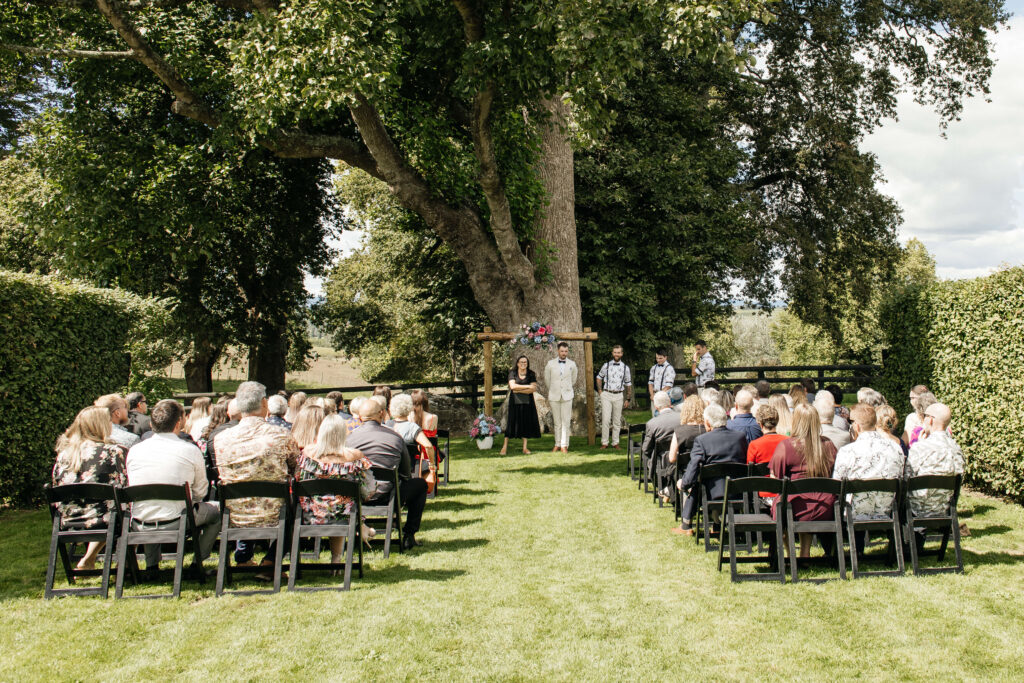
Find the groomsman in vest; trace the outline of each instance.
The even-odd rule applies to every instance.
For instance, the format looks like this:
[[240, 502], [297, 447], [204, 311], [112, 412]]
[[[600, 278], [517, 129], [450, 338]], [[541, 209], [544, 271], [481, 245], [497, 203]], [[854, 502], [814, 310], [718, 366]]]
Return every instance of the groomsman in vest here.
[[569, 345], [565, 342], [559, 342], [557, 348], [558, 356], [547, 363], [544, 374], [548, 391], [548, 401], [553, 421], [555, 443], [553, 451], [568, 452], [571, 424], [574, 389], [578, 374], [577, 366], [568, 356]]
[[607, 362], [601, 368], [596, 379], [597, 389], [600, 394], [602, 423], [601, 428], [601, 448], [606, 449], [611, 445], [614, 449], [619, 449], [619, 437], [621, 425], [622, 410], [629, 407], [632, 389], [632, 385], [630, 367], [621, 361], [623, 350], [621, 345], [615, 345], [612, 350], [612, 360]]
[[707, 384], [715, 379], [715, 373], [716, 369], [715, 362], [704, 340], [697, 340], [695, 343], [695, 349], [692, 361], [691, 373], [698, 388], [703, 389]]
[[674, 385], [675, 377], [676, 373], [673, 367], [667, 360], [667, 352], [663, 350], [656, 351], [656, 364], [651, 367], [649, 375], [649, 381], [648, 385], [652, 416], [658, 414], [653, 405], [654, 394], [660, 391], [664, 391], [668, 392]]

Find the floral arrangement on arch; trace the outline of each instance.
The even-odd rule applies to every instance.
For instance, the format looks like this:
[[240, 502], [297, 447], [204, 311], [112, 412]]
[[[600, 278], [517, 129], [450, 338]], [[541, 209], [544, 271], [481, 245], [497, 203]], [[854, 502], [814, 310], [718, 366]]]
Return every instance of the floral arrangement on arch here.
[[501, 433], [501, 428], [497, 420], [484, 414], [480, 414], [475, 418], [469, 431], [470, 437], [474, 439], [480, 439], [496, 435]]
[[532, 347], [537, 350], [549, 350], [555, 348], [558, 340], [550, 324], [543, 324], [535, 322], [531, 324], [524, 324], [520, 326], [520, 331], [510, 343], [513, 347], [518, 345]]

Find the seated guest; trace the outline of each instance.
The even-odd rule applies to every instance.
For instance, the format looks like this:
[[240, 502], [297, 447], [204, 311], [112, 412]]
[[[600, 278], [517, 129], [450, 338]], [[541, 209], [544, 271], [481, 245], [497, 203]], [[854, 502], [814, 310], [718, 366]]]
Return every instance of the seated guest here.
[[833, 442], [837, 450], [852, 442], [850, 432], [834, 427], [833, 422], [835, 418], [834, 399], [831, 393], [827, 391], [821, 391], [816, 397], [813, 406], [818, 414], [821, 425], [821, 434]]
[[[674, 427], [672, 439], [669, 448], [667, 458], [668, 464], [665, 469], [664, 476], [674, 473], [676, 461], [684, 457], [688, 463], [693, 444], [697, 436], [705, 433], [703, 417], [703, 412], [706, 406], [699, 396], [694, 394], [684, 399], [678, 424]], [[681, 487], [682, 478], [675, 482], [676, 487]]]
[[814, 381], [809, 378], [802, 378], [799, 383], [804, 387], [807, 402], [812, 405], [816, 396], [816, 386]]
[[[376, 485], [370, 463], [359, 450], [346, 447], [346, 435], [345, 422], [339, 415], [327, 415], [318, 429], [316, 443], [304, 449], [298, 461], [298, 476], [299, 480], [322, 479], [342, 479], [358, 483], [362, 500], [367, 500], [375, 493]], [[345, 523], [352, 510], [353, 500], [343, 496], [326, 495], [300, 499], [305, 524], [330, 524]], [[344, 537], [331, 537], [330, 542], [332, 563], [341, 563]], [[376, 531], [363, 525], [362, 534], [364, 541], [374, 537]]]
[[[191, 490], [194, 518], [199, 536], [200, 559], [205, 560], [209, 555], [217, 538], [220, 525], [220, 511], [216, 505], [203, 502], [209, 487], [203, 455], [196, 446], [177, 438], [176, 433], [183, 429], [186, 421], [183, 407], [175, 400], [166, 399], [157, 403], [152, 412], [151, 420], [154, 436], [130, 449], [127, 458], [128, 486], [151, 484], [188, 484]], [[132, 504], [133, 529], [161, 528], [166, 529], [178, 528], [178, 518], [182, 511], [181, 503], [168, 500], [148, 500]], [[145, 545], [146, 570], [156, 570], [160, 560], [160, 544]]]
[[[414, 537], [419, 529], [427, 494], [427, 484], [425, 480], [412, 476], [411, 460], [403, 438], [397, 432], [382, 425], [386, 413], [375, 396], [360, 405], [361, 425], [349, 434], [347, 441], [349, 447], [361, 451], [373, 466], [396, 470], [398, 474], [401, 500], [407, 511], [403, 533], [403, 550], [422, 544]], [[378, 482], [378, 495], [368, 503], [385, 504], [391, 492], [391, 482]]]
[[111, 431], [109, 440], [128, 449], [139, 442], [140, 438], [125, 426], [129, 420], [129, 413], [127, 401], [117, 394], [107, 394], [95, 400], [94, 405], [107, 409], [110, 415], [111, 423]]
[[768, 405], [768, 402], [771, 395], [771, 383], [764, 379], [761, 379], [756, 382], [757, 403], [761, 405]]
[[869, 387], [863, 387], [857, 391], [858, 403], [865, 403], [874, 408], [887, 404], [885, 397], [877, 391]]
[[699, 394], [699, 389], [694, 382], [689, 382], [683, 385], [682, 384], [682, 389], [684, 401], [691, 396]]
[[413, 472], [414, 476], [422, 476], [425, 470], [429, 473], [435, 472], [434, 455], [434, 447], [418, 424], [410, 419], [413, 409], [413, 402], [411, 397], [404, 393], [399, 393], [392, 398], [390, 406], [390, 413], [394, 420], [394, 429], [403, 439], [407, 446], [418, 446], [419, 453], [417, 466]]
[[[910, 448], [906, 463], [906, 477], [912, 477], [930, 475], [948, 475], [964, 474], [964, 456], [960, 448], [948, 433], [948, 427], [951, 421], [951, 411], [945, 404], [933, 403], [927, 408], [921, 426], [922, 431], [918, 439]], [[911, 509], [916, 516], [943, 515], [949, 503], [951, 494], [948, 490], [925, 490], [908, 493]]]
[[362, 421], [359, 412], [363, 403], [368, 399], [365, 397], [355, 397], [350, 402], [349, 408], [352, 416], [346, 423], [346, 428], [349, 434], [362, 424]]
[[[805, 403], [799, 403], [794, 411], [791, 438], [780, 441], [769, 464], [771, 475], [777, 478], [788, 478], [795, 481], [807, 477], [831, 477], [836, 455], [835, 445], [821, 434], [820, 421], [816, 411]], [[810, 493], [791, 497], [790, 502], [795, 521], [832, 520], [834, 515], [835, 496], [821, 493]], [[800, 534], [800, 557], [809, 557], [811, 545], [811, 534]], [[828, 539], [822, 536], [821, 541], [824, 548], [829, 545]]]
[[735, 396], [735, 415], [727, 422], [726, 429], [742, 433], [746, 436], [748, 444], [763, 436], [763, 433], [751, 412], [754, 401], [754, 395], [746, 389], [742, 389]]
[[392, 398], [392, 391], [390, 387], [386, 385], [377, 385], [373, 392], [373, 397], [381, 397], [386, 415], [383, 425], [391, 427], [393, 426], [393, 421], [391, 417], [387, 412]]
[[210, 421], [204, 429], [197, 442], [196, 445], [205, 456], [209, 451], [209, 443], [211, 438], [211, 434], [219, 427], [228, 422], [228, 402], [216, 403], [211, 410], [211, 414]]
[[703, 389], [699, 389], [699, 395], [706, 405], [710, 405], [712, 403], [718, 403], [720, 394], [718, 388], [712, 388], [704, 387]]
[[294, 423], [297, 418], [300, 411], [307, 399], [307, 396], [304, 392], [298, 391], [293, 393], [292, 393], [288, 400], [288, 409], [284, 417], [285, 420], [290, 423]]
[[342, 392], [334, 390], [326, 394], [326, 398], [334, 401], [336, 408], [336, 413], [346, 420], [351, 418], [350, 413], [346, 411], [346, 408]]
[[192, 404], [191, 409], [187, 417], [184, 432], [189, 434], [194, 441], [198, 441], [204, 429], [209, 422], [212, 405], [211, 399], [207, 397], [199, 397], [194, 400]]
[[849, 431], [850, 427], [850, 413], [848, 408], [842, 404], [844, 399], [844, 391], [837, 385], [833, 384], [826, 387], [825, 391], [827, 391], [832, 395], [835, 405], [833, 422], [833, 426], [844, 431]]
[[226, 404], [226, 409], [227, 421], [212, 427], [208, 425], [210, 428], [209, 432], [205, 435], [205, 452], [208, 462], [214, 465], [216, 464], [216, 457], [215, 440], [218, 435], [232, 428], [236, 427], [240, 423], [241, 415], [238, 409], [238, 405], [236, 400], [232, 398]]
[[807, 393], [802, 384], [793, 384], [790, 389], [786, 397], [786, 398], [791, 410], [795, 410], [796, 406], [802, 404], [810, 405], [807, 399]]
[[140, 436], [151, 429], [149, 419], [147, 416], [148, 408], [145, 396], [140, 392], [131, 392], [126, 398], [128, 404], [129, 414], [129, 418], [126, 427], [133, 433]]
[[[111, 431], [110, 413], [106, 407], [92, 406], [80, 411], [70, 426], [58, 440], [55, 449], [57, 454], [52, 473], [52, 486], [82, 483], [97, 483], [124, 486], [126, 481], [125, 472], [125, 450], [122, 446], [108, 442]], [[65, 528], [91, 528], [104, 526], [111, 522], [111, 512], [106, 502], [84, 504], [69, 502], [60, 505], [61, 522]], [[77, 569], [93, 569], [99, 552], [103, 546], [103, 542], [91, 542], [88, 546], [85, 554], [77, 564]]]
[[754, 464], [769, 463], [779, 443], [788, 436], [776, 433], [779, 417], [777, 410], [769, 405], [763, 405], [758, 408], [756, 419], [763, 435], [749, 443], [747, 451], [747, 464]]
[[[691, 493], [683, 505], [681, 527], [677, 533], [693, 535], [692, 520], [697, 498], [693, 495], [693, 488], [697, 483], [699, 470], [702, 464], [746, 463], [747, 441], [744, 433], [731, 431], [726, 428], [727, 416], [725, 409], [720, 405], [713, 403], [704, 408], [703, 419], [707, 432], [695, 438], [690, 454], [690, 461], [683, 475], [682, 489]], [[705, 494], [709, 500], [721, 499], [724, 494], [724, 478], [705, 482]]]
[[288, 403], [286, 399], [279, 395], [275, 395], [268, 398], [268, 412], [267, 423], [276, 426], [291, 430], [292, 424], [284, 419], [288, 409]]
[[[295, 470], [299, 449], [290, 433], [266, 423], [267, 407], [266, 388], [258, 382], [249, 381], [239, 384], [234, 401], [242, 417], [238, 425], [216, 435], [213, 440], [220, 481], [225, 484], [247, 481], [264, 481], [285, 482]], [[243, 498], [225, 502], [233, 527], [256, 527], [277, 525], [281, 511], [281, 500], [261, 498]], [[238, 541], [234, 555], [235, 563], [246, 564], [252, 560], [254, 549], [251, 542]], [[269, 551], [262, 564], [271, 564]]]
[[900, 447], [905, 459], [909, 450], [908, 446], [898, 437], [894, 433], [898, 421], [898, 417], [894, 407], [887, 405], [876, 408], [876, 431], [892, 441]]
[[332, 415], [337, 413], [337, 405], [334, 400], [328, 397], [324, 397], [322, 400], [322, 406], [325, 412], [325, 416]]
[[651, 403], [655, 416], [647, 421], [641, 448], [642, 456], [648, 467], [648, 477], [661, 489], [658, 477], [658, 471], [662, 466], [663, 457], [669, 450], [675, 432], [675, 428], [679, 425], [680, 415], [671, 409], [671, 400], [668, 392], [662, 390], [654, 393]]
[[769, 405], [777, 410], [778, 422], [776, 429], [777, 433], [788, 437], [791, 435], [792, 423], [792, 411], [789, 407], [785, 396], [780, 394], [773, 394], [769, 400]]
[[927, 406], [921, 407], [918, 399], [925, 393], [932, 394], [926, 385], [920, 384], [915, 386], [910, 390], [909, 399], [912, 408], [912, 412], [906, 416], [902, 438], [904, 443], [908, 442], [911, 434], [915, 428], [921, 426], [923, 421], [924, 413]]
[[319, 428], [325, 416], [324, 409], [318, 405], [312, 404], [310, 398], [303, 406], [293, 424], [290, 433], [301, 450], [315, 442]]
[[735, 405], [735, 398], [732, 392], [727, 389], [720, 389], [719, 392], [718, 403], [726, 412], [728, 418]]
[[[902, 475], [904, 458], [902, 451], [897, 444], [876, 430], [876, 410], [869, 405], [859, 403], [851, 409], [853, 442], [838, 450], [832, 476], [837, 479], [897, 479]], [[852, 499], [855, 519], [867, 519], [884, 518], [891, 513], [892, 496], [889, 492], [855, 494]]]
[[[934, 394], [926, 391], [921, 393], [918, 397], [917, 402], [917, 409], [921, 411], [923, 417], [926, 413], [927, 409], [938, 402]], [[910, 448], [916, 443], [924, 429], [924, 421], [922, 416], [921, 423], [911, 429], [907, 436], [906, 442]]]

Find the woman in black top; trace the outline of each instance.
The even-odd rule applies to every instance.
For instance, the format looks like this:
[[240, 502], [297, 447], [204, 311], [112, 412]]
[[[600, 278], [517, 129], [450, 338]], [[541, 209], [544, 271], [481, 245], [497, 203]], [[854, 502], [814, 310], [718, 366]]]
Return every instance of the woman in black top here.
[[522, 438], [523, 442], [522, 450], [524, 454], [531, 454], [526, 445], [529, 438], [540, 438], [541, 432], [533, 394], [539, 389], [535, 373], [529, 367], [529, 359], [525, 356], [520, 356], [516, 362], [516, 366], [509, 372], [508, 420], [504, 444], [500, 452], [503, 455], [507, 453], [509, 438]]

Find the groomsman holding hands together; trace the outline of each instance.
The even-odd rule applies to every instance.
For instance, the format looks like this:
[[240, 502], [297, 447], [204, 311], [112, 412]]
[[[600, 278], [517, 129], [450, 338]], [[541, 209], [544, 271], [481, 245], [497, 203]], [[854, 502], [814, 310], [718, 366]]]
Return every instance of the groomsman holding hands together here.
[[544, 376], [548, 391], [548, 401], [553, 421], [555, 443], [553, 451], [568, 452], [571, 424], [574, 388], [578, 375], [578, 369], [574, 361], [568, 358], [569, 345], [565, 342], [559, 342], [557, 348], [558, 356], [547, 363], [544, 372]]

